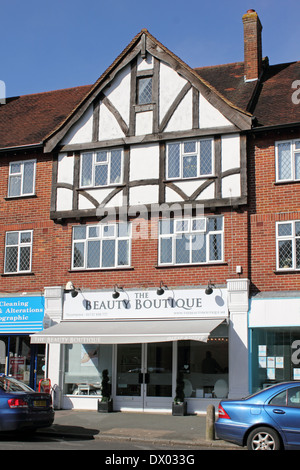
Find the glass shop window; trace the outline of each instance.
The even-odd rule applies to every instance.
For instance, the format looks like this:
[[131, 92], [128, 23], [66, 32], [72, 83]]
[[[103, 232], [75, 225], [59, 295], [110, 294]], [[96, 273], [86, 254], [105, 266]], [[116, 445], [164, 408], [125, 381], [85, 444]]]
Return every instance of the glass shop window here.
[[108, 369], [110, 378], [111, 378], [112, 364], [112, 345], [86, 344], [71, 344], [69, 345], [65, 345], [65, 362], [64, 385], [64, 394], [81, 395], [97, 395], [101, 396], [101, 391], [102, 371]]
[[184, 382], [184, 390], [185, 398], [226, 398], [228, 394], [228, 326], [222, 324], [212, 332], [208, 339], [207, 343], [187, 340], [178, 342], [178, 375], [181, 374]]
[[251, 376], [252, 388], [253, 393], [278, 382], [287, 381], [300, 380], [300, 328], [256, 328], [252, 330], [252, 352], [251, 356], [252, 366]]

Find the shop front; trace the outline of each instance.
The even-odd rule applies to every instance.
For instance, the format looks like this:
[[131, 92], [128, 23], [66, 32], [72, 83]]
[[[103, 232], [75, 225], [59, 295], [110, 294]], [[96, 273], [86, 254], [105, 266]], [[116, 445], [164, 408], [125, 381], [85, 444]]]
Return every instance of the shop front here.
[[283, 293], [263, 294], [251, 299], [249, 317], [250, 339], [250, 377], [251, 391], [254, 392], [281, 381], [300, 380], [300, 328], [299, 311], [300, 293]]
[[17, 297], [0, 297], [0, 373], [11, 375], [27, 384], [36, 390], [39, 380], [43, 378], [45, 374], [45, 344], [36, 345], [30, 343], [30, 334], [43, 330], [44, 304], [44, 298], [41, 296], [21, 296]]
[[185, 397], [188, 403], [188, 412], [204, 412], [210, 402], [218, 403], [219, 399], [229, 396], [229, 335], [230, 329], [226, 288], [217, 288], [208, 296], [203, 289], [190, 289], [166, 290], [159, 296], [156, 290], [137, 290], [121, 291], [119, 297], [112, 298], [112, 292], [102, 291], [79, 292], [74, 298], [71, 293], [64, 293], [62, 317], [60, 321], [39, 333], [31, 336], [32, 344], [49, 344], [49, 366], [51, 382], [59, 384], [62, 392], [61, 408], [97, 409], [97, 402], [101, 395], [102, 371], [108, 368], [112, 395], [115, 410], [163, 411], [170, 412], [176, 389], [176, 380], [179, 374], [183, 376]]

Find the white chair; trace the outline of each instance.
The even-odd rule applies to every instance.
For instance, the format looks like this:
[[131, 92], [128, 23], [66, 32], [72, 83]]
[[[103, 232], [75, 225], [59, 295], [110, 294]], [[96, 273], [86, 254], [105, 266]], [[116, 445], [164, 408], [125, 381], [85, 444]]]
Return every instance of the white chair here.
[[218, 379], [215, 383], [213, 392], [215, 397], [218, 398], [226, 398], [228, 393], [228, 385], [226, 381], [222, 379]]

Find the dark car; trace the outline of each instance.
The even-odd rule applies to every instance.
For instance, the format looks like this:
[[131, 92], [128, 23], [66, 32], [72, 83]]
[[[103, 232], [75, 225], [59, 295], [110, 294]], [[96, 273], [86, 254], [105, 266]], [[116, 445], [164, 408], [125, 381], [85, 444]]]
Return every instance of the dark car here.
[[38, 428], [51, 426], [54, 420], [54, 414], [51, 395], [47, 393], [40, 393], [36, 392], [23, 383], [10, 376], [0, 375], [0, 431], [14, 431], [26, 429], [34, 430]]
[[219, 405], [219, 416], [215, 423], [216, 433], [219, 438], [243, 446], [247, 446], [249, 450], [268, 450], [291, 449], [300, 449], [300, 382], [286, 382], [274, 385], [264, 389], [242, 400], [222, 400]]

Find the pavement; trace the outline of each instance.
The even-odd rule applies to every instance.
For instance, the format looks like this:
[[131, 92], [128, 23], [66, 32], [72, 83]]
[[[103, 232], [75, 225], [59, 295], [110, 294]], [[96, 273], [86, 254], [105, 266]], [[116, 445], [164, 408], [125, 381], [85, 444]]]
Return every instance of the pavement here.
[[180, 446], [198, 446], [215, 447], [221, 449], [241, 449], [239, 446], [220, 440], [216, 436], [214, 440], [206, 439], [206, 415], [173, 416], [169, 414], [154, 413], [122, 412], [100, 413], [96, 411], [68, 410], [56, 410], [54, 423], [51, 427], [38, 430], [38, 433], [48, 434], [63, 437], [80, 437], [86, 439], [94, 439], [132, 441], [139, 441], [171, 445], [176, 449], [180, 449]]

